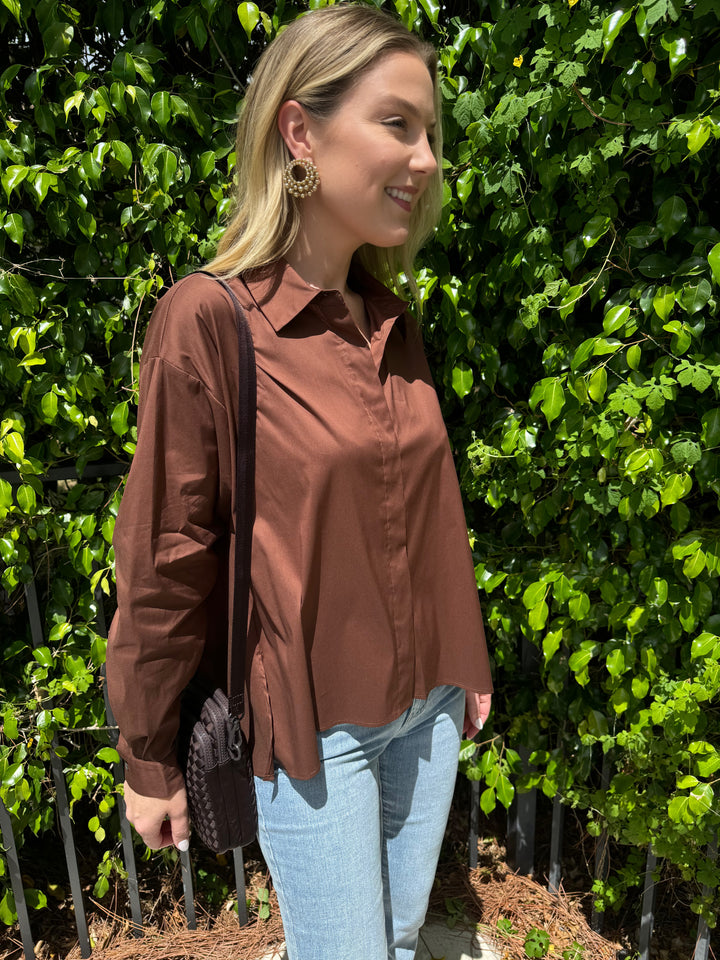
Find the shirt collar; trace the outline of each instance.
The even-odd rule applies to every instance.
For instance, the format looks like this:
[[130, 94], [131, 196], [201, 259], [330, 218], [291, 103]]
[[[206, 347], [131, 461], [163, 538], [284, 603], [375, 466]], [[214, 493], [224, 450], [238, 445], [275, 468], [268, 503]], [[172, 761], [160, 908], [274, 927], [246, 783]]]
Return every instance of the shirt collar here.
[[[247, 272], [244, 276], [247, 286], [257, 305], [278, 334], [315, 300], [321, 300], [328, 293], [307, 283], [284, 258], [273, 263]], [[366, 302], [366, 308], [371, 315], [371, 324], [374, 329], [379, 329], [389, 320], [396, 320], [404, 314], [407, 303], [388, 289], [359, 264], [353, 261], [350, 276], [350, 284], [353, 290], [361, 294]]]

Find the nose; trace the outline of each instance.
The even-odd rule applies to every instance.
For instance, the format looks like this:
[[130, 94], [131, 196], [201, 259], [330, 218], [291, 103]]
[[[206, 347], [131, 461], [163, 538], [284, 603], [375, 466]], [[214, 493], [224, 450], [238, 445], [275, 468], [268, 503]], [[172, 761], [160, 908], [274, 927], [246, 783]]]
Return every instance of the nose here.
[[438, 164], [427, 134], [423, 133], [418, 140], [413, 154], [412, 167], [413, 171], [419, 174], [430, 176], [436, 172]]

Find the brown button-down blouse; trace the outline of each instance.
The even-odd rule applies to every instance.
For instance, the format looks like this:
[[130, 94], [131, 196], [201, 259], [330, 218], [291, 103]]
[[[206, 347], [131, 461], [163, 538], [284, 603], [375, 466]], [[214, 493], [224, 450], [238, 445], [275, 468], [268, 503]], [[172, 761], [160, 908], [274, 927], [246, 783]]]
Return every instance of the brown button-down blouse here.
[[[351, 284], [363, 296], [371, 331], [369, 343], [356, 328], [340, 293], [313, 288], [282, 261], [231, 284], [246, 311], [255, 344], [258, 388], [255, 514], [247, 671], [250, 709], [247, 727], [256, 775], [270, 779], [277, 763], [293, 777], [308, 779], [320, 770], [315, 733], [342, 722], [371, 726], [387, 724], [438, 684], [452, 684], [482, 693], [492, 691], [484, 634], [461, 500], [448, 440], [416, 324], [404, 310], [405, 304], [362, 270], [354, 271]], [[131, 787], [147, 796], [168, 796], [182, 784], [174, 755], [180, 693], [196, 669], [224, 678], [229, 619], [228, 572], [231, 568], [238, 363], [234, 313], [226, 292], [208, 276], [193, 275], [177, 283], [161, 299], [151, 319], [141, 361], [138, 445], [115, 528], [118, 609], [109, 636], [107, 673], [111, 703], [121, 731], [120, 746]]]

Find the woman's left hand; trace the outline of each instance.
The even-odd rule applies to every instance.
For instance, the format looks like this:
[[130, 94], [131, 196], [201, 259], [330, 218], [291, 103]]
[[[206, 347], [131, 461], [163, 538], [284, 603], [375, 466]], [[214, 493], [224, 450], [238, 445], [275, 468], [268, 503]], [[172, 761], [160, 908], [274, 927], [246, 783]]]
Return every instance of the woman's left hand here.
[[471, 691], [467, 691], [466, 696], [465, 717], [464, 721], [463, 734], [466, 738], [472, 738], [481, 730], [488, 718], [490, 712], [492, 696], [491, 694], [481, 694]]

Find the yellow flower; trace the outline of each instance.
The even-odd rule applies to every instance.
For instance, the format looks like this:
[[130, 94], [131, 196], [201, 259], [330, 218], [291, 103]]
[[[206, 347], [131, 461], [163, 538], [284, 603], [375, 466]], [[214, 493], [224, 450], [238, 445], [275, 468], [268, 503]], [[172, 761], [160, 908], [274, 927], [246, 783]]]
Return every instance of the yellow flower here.
[[580, 0], [568, 0], [568, 4], [570, 8], [571, 8], [576, 5], [579, 1]]
[[[513, 66], [518, 67], [522, 66], [523, 60], [524, 59], [522, 54], [514, 58], [513, 62]], [[574, 1], [577, 2], [577, 0]]]

